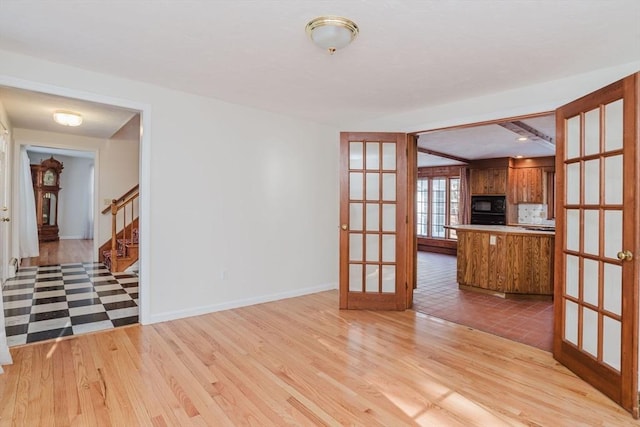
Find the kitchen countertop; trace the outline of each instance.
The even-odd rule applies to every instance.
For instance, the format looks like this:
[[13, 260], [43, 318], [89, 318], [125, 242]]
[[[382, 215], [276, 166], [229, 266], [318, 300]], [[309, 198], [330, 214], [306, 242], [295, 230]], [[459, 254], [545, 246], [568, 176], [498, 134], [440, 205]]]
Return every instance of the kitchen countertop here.
[[461, 231], [479, 231], [501, 233], [533, 234], [550, 235], [555, 235], [555, 230], [552, 231], [548, 230], [549, 226], [537, 225], [507, 226], [503, 225], [484, 225], [467, 224], [463, 225], [456, 225], [444, 226], [448, 228]]

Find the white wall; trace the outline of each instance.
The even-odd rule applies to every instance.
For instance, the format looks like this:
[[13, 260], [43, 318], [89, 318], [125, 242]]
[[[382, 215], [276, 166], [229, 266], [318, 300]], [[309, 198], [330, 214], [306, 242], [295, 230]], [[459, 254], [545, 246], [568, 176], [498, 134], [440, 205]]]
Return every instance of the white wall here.
[[33, 152], [27, 151], [31, 164], [40, 164], [42, 160], [48, 159], [52, 156], [57, 160], [63, 163], [64, 168], [60, 177], [60, 187], [63, 189], [59, 192], [58, 217], [59, 235], [61, 239], [85, 239], [89, 237], [90, 217], [90, 211], [94, 209], [91, 197], [92, 190], [89, 186], [91, 174], [91, 168], [94, 163], [94, 159], [39, 152]]
[[[99, 221], [99, 244], [103, 243], [110, 239], [112, 228], [110, 214], [104, 215], [100, 213], [108, 204], [105, 200], [117, 199], [139, 183], [139, 168], [140, 128], [140, 116], [136, 115], [107, 141], [105, 145], [100, 148], [100, 162], [98, 182], [99, 192], [98, 201], [100, 212], [96, 212], [96, 217]], [[123, 228], [119, 221], [118, 230]], [[137, 208], [133, 215], [138, 216]]]
[[0, 84], [36, 89], [67, 96], [72, 94], [89, 99], [121, 105], [140, 104], [143, 110], [144, 137], [150, 142], [143, 146], [143, 159], [149, 157], [148, 171], [143, 161], [141, 192], [148, 202], [148, 210], [141, 213], [141, 220], [148, 218], [148, 224], [141, 227], [141, 292], [146, 291], [148, 309], [142, 308], [142, 321], [156, 321], [336, 287], [338, 272], [339, 135], [337, 129], [150, 85], [86, 71], [7, 52], [0, 52]]
[[422, 109], [409, 111], [369, 121], [352, 123], [347, 130], [360, 131], [371, 131], [414, 132], [439, 128], [526, 115], [536, 113], [552, 111], [565, 104], [640, 70], [640, 61], [598, 70], [590, 70], [582, 74], [561, 79], [506, 91], [485, 96], [460, 100], [455, 102]]

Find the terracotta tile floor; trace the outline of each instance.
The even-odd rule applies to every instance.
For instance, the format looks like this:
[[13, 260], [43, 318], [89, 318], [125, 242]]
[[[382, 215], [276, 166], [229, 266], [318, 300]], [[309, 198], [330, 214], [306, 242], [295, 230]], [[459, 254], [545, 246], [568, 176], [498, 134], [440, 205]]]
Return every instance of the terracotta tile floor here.
[[414, 292], [414, 309], [423, 313], [529, 345], [548, 351], [552, 351], [553, 319], [553, 303], [549, 301], [532, 301], [507, 299], [458, 289], [456, 278], [456, 256], [422, 252], [418, 252], [418, 287]]

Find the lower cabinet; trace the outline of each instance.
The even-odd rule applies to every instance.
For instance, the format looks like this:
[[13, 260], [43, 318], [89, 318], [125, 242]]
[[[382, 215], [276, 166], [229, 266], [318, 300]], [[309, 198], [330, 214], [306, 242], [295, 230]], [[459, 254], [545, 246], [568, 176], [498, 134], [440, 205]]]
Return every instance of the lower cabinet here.
[[458, 284], [509, 294], [553, 295], [553, 270], [554, 236], [550, 234], [519, 233], [498, 233], [483, 231], [458, 230], [457, 276]]

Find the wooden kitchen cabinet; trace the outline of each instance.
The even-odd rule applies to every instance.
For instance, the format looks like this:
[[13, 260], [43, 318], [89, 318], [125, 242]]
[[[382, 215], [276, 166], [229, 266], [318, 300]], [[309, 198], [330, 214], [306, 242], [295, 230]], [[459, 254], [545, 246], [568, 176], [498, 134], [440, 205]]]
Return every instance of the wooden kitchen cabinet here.
[[471, 169], [470, 182], [470, 190], [472, 195], [487, 195], [491, 194], [496, 195], [504, 195], [507, 191], [507, 168], [487, 168], [485, 169]]
[[465, 231], [458, 234], [457, 280], [460, 285], [472, 286], [487, 290], [491, 290], [500, 292], [504, 292], [506, 287], [506, 258], [502, 255], [505, 250], [505, 235], [494, 236], [495, 241], [491, 245], [490, 241], [491, 237], [490, 233], [480, 232], [471, 232]]
[[532, 168], [516, 168], [512, 170], [512, 181], [511, 190], [514, 203], [531, 203], [540, 204], [545, 203], [544, 198], [544, 187], [543, 168], [534, 167]]
[[502, 294], [506, 296], [525, 295], [540, 295], [549, 296], [553, 295], [553, 276], [554, 234], [546, 232], [535, 233], [529, 232], [520, 232], [509, 227], [504, 227], [504, 231], [488, 231], [481, 226], [468, 226], [456, 226], [458, 241], [457, 264], [457, 280], [463, 289], [479, 289]]
[[512, 234], [506, 236], [506, 251], [505, 255], [509, 268], [507, 272], [507, 285], [505, 293], [541, 295], [553, 295], [553, 267], [554, 245], [554, 236], [538, 236]]

